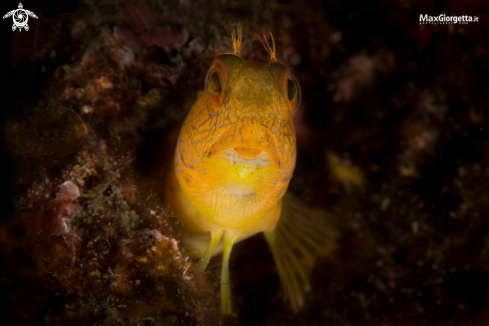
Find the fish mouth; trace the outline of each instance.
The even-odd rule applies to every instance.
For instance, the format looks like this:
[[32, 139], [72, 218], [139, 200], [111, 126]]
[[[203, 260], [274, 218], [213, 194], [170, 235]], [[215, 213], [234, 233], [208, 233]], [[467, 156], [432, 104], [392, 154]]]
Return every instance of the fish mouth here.
[[231, 148], [231, 151], [236, 155], [245, 160], [251, 160], [258, 159], [262, 157], [266, 154], [266, 152], [258, 148], [251, 147], [247, 147], [243, 146], [244, 147], [235, 147]]
[[230, 149], [232, 153], [245, 160], [258, 160], [268, 154], [270, 158], [277, 167], [281, 166], [276, 146], [269, 132], [264, 126], [253, 124], [244, 125], [234, 126], [227, 130], [209, 150], [207, 155], [210, 157], [216, 156], [226, 150]]

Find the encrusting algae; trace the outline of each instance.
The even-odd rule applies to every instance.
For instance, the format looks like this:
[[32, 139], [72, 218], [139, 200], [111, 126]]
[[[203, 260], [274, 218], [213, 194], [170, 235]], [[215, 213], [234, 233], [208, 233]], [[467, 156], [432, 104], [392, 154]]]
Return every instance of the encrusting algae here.
[[174, 166], [166, 188], [166, 197], [172, 208], [185, 225], [184, 240], [196, 255], [202, 257], [197, 266], [204, 271], [212, 256], [223, 252], [221, 279], [221, 305], [223, 314], [230, 314], [232, 310], [229, 274], [229, 258], [234, 244], [258, 233], [263, 232], [273, 254], [285, 293], [295, 311], [304, 304], [303, 295], [310, 288], [308, 277], [318, 254], [331, 251], [334, 246], [334, 231], [325, 225], [324, 216], [307, 208], [290, 194], [285, 194], [296, 164], [296, 139], [292, 116], [299, 106], [301, 95], [299, 83], [289, 70], [277, 60], [273, 35], [271, 46], [263, 36], [263, 45], [270, 55], [270, 61], [266, 64], [243, 60], [240, 55], [241, 27], [233, 35], [234, 54], [218, 54], [209, 68], [205, 83], [206, 89], [199, 97], [191, 109], [181, 129], [174, 158]]

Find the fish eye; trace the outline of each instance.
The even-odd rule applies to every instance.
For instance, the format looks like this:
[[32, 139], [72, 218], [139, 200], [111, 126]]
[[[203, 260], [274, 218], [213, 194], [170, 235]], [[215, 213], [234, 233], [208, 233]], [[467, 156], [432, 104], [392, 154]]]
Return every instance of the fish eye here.
[[287, 84], [287, 93], [289, 101], [294, 102], [296, 102], [292, 104], [295, 104], [294, 111], [299, 107], [301, 98], [301, 90], [299, 82], [297, 80], [294, 75], [292, 75], [289, 71], [288, 75]]
[[297, 95], [297, 88], [294, 83], [291, 79], [288, 79], [287, 82], [287, 86], [288, 96], [289, 100], [293, 100]]
[[[224, 94], [226, 93], [226, 86], [229, 79], [230, 66], [233, 67], [229, 63], [229, 55], [220, 55], [216, 57], [207, 72], [205, 80], [205, 89], [208, 95], [210, 100], [214, 103], [213, 107], [223, 109]], [[231, 59], [231, 63], [233, 62]], [[241, 60], [240, 58], [237, 59]]]
[[220, 77], [218, 72], [216, 71], [210, 71], [210, 76], [207, 77], [207, 81], [206, 84], [208, 92], [210, 92], [216, 94], [220, 94], [222, 90], [222, 86]]

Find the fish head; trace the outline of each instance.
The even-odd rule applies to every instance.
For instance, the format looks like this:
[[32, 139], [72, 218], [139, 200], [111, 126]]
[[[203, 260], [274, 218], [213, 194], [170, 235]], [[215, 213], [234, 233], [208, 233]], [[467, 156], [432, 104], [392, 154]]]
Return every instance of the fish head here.
[[274, 60], [264, 64], [252, 61], [245, 61], [237, 54], [221, 54], [216, 57], [210, 66], [205, 79], [205, 89], [190, 111], [180, 133], [175, 159], [175, 171], [185, 192], [198, 197], [205, 202], [205, 196], [234, 196], [255, 203], [262, 202], [266, 207], [275, 204], [285, 193], [294, 170], [296, 159], [296, 138], [292, 118], [300, 103], [301, 92], [299, 83], [286, 66]]

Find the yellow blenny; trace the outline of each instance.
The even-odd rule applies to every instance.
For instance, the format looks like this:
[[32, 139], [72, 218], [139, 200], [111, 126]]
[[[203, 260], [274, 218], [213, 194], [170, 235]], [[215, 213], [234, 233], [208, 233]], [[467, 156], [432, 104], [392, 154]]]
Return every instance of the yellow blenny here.
[[303, 304], [303, 293], [309, 289], [308, 274], [313, 266], [317, 254], [331, 249], [332, 232], [324, 225], [320, 215], [304, 206], [286, 192], [294, 171], [296, 160], [296, 139], [292, 116], [299, 106], [301, 94], [299, 83], [289, 70], [277, 61], [274, 38], [271, 46], [263, 36], [263, 45], [270, 55], [270, 61], [266, 64], [243, 60], [240, 55], [241, 29], [237, 33], [233, 33], [234, 54], [218, 54], [209, 68], [205, 83], [206, 90], [202, 92], [191, 109], [181, 129], [174, 158], [174, 166], [166, 188], [166, 198], [176, 215], [183, 221], [185, 231], [184, 240], [201, 258], [197, 266], [204, 271], [212, 256], [223, 252], [221, 279], [221, 304], [223, 313], [228, 315], [232, 311], [229, 275], [229, 259], [234, 243], [263, 232], [272, 251], [285, 292], [295, 311]]

